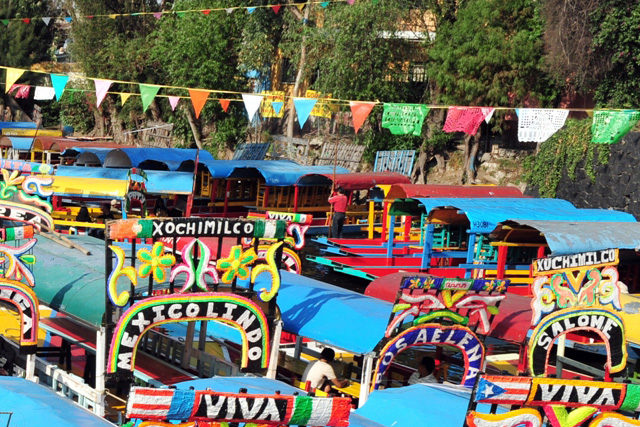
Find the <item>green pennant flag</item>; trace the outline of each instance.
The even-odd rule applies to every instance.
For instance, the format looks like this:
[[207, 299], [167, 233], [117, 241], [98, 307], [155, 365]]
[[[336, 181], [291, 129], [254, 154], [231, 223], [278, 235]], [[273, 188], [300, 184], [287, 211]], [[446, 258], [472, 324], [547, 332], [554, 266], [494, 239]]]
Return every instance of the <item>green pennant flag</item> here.
[[389, 129], [393, 135], [401, 135], [412, 134], [416, 136], [420, 136], [422, 131], [423, 122], [429, 111], [429, 107], [422, 104], [409, 104], [385, 103], [383, 107], [382, 127]]
[[185, 12], [181, 11], [177, 12], [176, 11], [176, 15], [180, 18], [183, 18], [186, 14]]
[[595, 111], [591, 130], [593, 143], [600, 143], [611, 144], [619, 142], [635, 125], [640, 119], [640, 111], [632, 110], [624, 111]]
[[145, 112], [157, 94], [161, 86], [155, 85], [139, 84], [139, 88], [143, 107], [143, 112]]
[[7, 19], [4, 19], [0, 20], [0, 22], [6, 26], [10, 25], [9, 24], [9, 20]]

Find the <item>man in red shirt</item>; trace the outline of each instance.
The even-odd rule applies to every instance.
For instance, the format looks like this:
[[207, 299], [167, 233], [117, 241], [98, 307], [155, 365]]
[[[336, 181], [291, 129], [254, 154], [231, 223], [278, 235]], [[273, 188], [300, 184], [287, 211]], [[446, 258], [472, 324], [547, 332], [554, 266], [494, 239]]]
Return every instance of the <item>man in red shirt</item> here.
[[331, 230], [331, 236], [334, 238], [338, 238], [342, 237], [342, 230], [345, 219], [345, 215], [348, 201], [343, 188], [338, 187], [335, 192], [333, 196], [328, 199], [329, 202], [332, 206], [333, 210], [333, 214]]

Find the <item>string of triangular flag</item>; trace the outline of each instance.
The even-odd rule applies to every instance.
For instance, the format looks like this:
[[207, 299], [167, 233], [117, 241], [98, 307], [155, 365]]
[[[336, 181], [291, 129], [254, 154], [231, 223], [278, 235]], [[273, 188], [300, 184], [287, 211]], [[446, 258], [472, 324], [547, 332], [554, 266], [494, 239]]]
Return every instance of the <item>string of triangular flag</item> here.
[[[302, 11], [306, 5], [317, 4], [326, 9], [332, 3], [346, 3], [350, 5], [354, 4], [356, 0], [315, 0], [297, 3], [274, 4], [255, 6], [236, 6], [221, 8], [193, 9], [183, 10], [169, 10], [153, 12], [140, 12], [105, 14], [101, 14], [77, 16], [74, 19], [83, 19], [88, 20], [98, 18], [105, 18], [116, 19], [122, 17], [151, 16], [159, 20], [166, 16], [176, 16], [181, 18], [189, 14], [198, 14], [209, 15], [213, 12], [224, 12], [230, 14], [237, 10], [245, 10], [250, 14], [259, 9], [272, 9], [275, 14], [278, 14], [282, 7], [293, 6]], [[52, 21], [59, 20], [63, 20], [69, 23], [73, 22], [74, 17], [66, 15], [67, 16], [28, 17], [26, 18], [22, 17], [6, 18], [0, 19], [0, 23], [7, 26], [12, 22], [21, 22], [25, 24], [31, 24], [41, 20], [47, 27]], [[377, 4], [378, 0], [372, 0], [373, 4]]]
[[[382, 126], [395, 135], [421, 135], [423, 122], [431, 108], [448, 109], [443, 132], [462, 132], [475, 136], [482, 121], [489, 122], [495, 110], [514, 109], [510, 107], [478, 107], [456, 106], [348, 101], [351, 111], [354, 130], [357, 134], [374, 107], [379, 104], [383, 105]], [[522, 142], [544, 142], [563, 127], [571, 109], [515, 108], [518, 119], [518, 139]], [[574, 109], [578, 111], [593, 111], [592, 143], [617, 143], [640, 121], [640, 111], [632, 110], [606, 110]], [[278, 116], [285, 102], [273, 99], [285, 99], [284, 94], [274, 98], [273, 93], [266, 95], [190, 88], [178, 88], [187, 90], [197, 119], [212, 92], [221, 92], [241, 95], [242, 100], [250, 122], [254, 119], [264, 103], [270, 104], [271, 110]], [[55, 97], [59, 101], [63, 94], [69, 79], [68, 75], [49, 73], [53, 87], [35, 86], [34, 100], [49, 100]], [[9, 67], [0, 67], [6, 69], [5, 91], [17, 98], [28, 98], [31, 86], [16, 83], [26, 70]], [[133, 94], [141, 97], [143, 111], [147, 110], [162, 88], [176, 88], [176, 87], [138, 83], [140, 94], [118, 93], [123, 105]], [[300, 127], [303, 127], [320, 101], [318, 98], [304, 97], [293, 97], [292, 101]], [[94, 81], [96, 100], [96, 106], [99, 107], [114, 83], [133, 83], [94, 78], [86, 78]], [[173, 95], [160, 95], [168, 98], [173, 112], [182, 97]], [[217, 99], [226, 113], [230, 102], [240, 99]], [[333, 98], [322, 98], [321, 102], [325, 103]]]

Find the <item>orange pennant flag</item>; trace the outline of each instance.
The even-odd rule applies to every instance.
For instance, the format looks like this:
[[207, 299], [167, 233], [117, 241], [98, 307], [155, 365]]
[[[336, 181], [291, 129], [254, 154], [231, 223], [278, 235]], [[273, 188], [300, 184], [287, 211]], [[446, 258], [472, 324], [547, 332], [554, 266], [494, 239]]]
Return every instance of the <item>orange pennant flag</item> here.
[[209, 91], [206, 91], [189, 89], [190, 96], [195, 112], [195, 117], [198, 118], [202, 109], [206, 102], [209, 95]]
[[224, 112], [227, 112], [229, 107], [230, 101], [229, 99], [220, 99], [219, 101]]
[[371, 102], [359, 102], [351, 101], [350, 106], [352, 114], [353, 123], [356, 134], [357, 133], [370, 113], [373, 108], [376, 104]]

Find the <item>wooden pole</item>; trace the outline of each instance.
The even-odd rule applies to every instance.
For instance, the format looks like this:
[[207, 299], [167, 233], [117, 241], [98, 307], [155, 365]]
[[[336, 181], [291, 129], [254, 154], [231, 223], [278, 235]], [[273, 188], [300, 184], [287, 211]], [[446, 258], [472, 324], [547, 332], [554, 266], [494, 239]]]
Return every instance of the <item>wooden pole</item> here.
[[[334, 156], [333, 171], [331, 191], [330, 193], [332, 197], [334, 192], [335, 186], [336, 175], [337, 159], [338, 145], [334, 143]], [[328, 223], [329, 229], [328, 235], [330, 239], [332, 236], [332, 227], [334, 211], [334, 206], [335, 205], [331, 204], [330, 209], [330, 217], [328, 217], [332, 220]]]
[[46, 232], [41, 232], [40, 235], [53, 241], [61, 245], [71, 249], [76, 249], [82, 252], [86, 255], [91, 255], [91, 252], [82, 246], [72, 241], [49, 228], [45, 225], [41, 224], [42, 229]]

